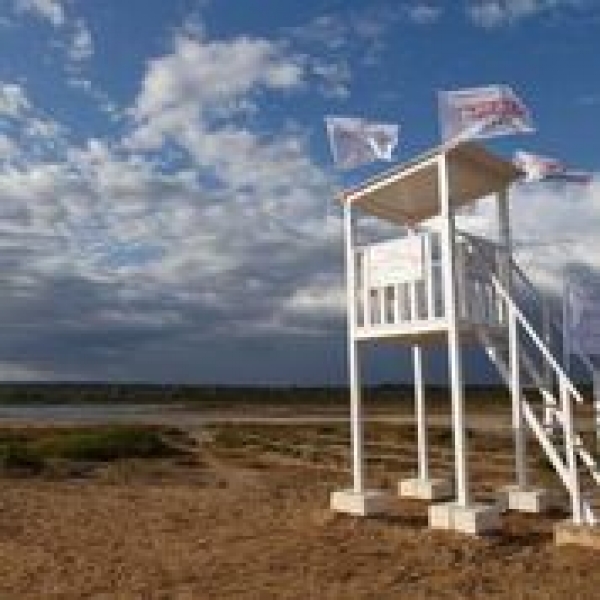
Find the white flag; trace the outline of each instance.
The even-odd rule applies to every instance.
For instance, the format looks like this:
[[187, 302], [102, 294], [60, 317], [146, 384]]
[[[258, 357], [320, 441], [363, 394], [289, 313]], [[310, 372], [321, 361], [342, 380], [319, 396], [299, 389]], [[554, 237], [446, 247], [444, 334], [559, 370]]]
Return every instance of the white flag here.
[[551, 180], [572, 182], [586, 184], [590, 182], [592, 178], [592, 174], [588, 172], [570, 169], [563, 163], [555, 159], [541, 156], [522, 151], [516, 151], [514, 159], [514, 164], [525, 173], [526, 181], [534, 181]]
[[349, 169], [378, 160], [389, 161], [393, 159], [392, 154], [398, 143], [399, 131], [399, 126], [395, 124], [369, 122], [359, 118], [345, 117], [326, 117], [325, 121], [331, 150], [335, 165], [342, 169]]
[[529, 110], [508, 85], [495, 85], [454, 91], [444, 91], [439, 93], [439, 117], [443, 141], [480, 138], [486, 138], [519, 133], [528, 133], [534, 131]]

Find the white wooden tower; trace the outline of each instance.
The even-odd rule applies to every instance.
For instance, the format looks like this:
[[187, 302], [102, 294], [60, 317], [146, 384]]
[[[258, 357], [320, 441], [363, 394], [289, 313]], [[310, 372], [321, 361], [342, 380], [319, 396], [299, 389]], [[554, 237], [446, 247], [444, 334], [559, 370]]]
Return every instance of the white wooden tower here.
[[[361, 392], [360, 349], [371, 341], [383, 339], [412, 346], [418, 442], [418, 477], [400, 483], [400, 494], [436, 501], [446, 497], [452, 501], [432, 504], [429, 511], [430, 526], [476, 534], [498, 528], [502, 509], [541, 511], [549, 506], [549, 496], [544, 490], [531, 488], [527, 479], [525, 438], [528, 430], [538, 440], [566, 488], [574, 524], [595, 522], [591, 506], [582, 495], [579, 470], [587, 465], [597, 484], [600, 480], [592, 455], [584, 450], [573, 422], [573, 405], [584, 401], [553, 353], [548, 319], [539, 329], [531, 323], [512, 293], [516, 286], [534, 288], [512, 259], [509, 211], [509, 187], [523, 174], [510, 162], [495, 155], [472, 141], [444, 145], [342, 194], [346, 264], [353, 488], [332, 493], [332, 509], [362, 516], [386, 511], [389, 497], [379, 491], [366, 489]], [[461, 343], [480, 342], [511, 390], [515, 457], [515, 485], [499, 492], [500, 502], [488, 505], [475, 504], [470, 496], [467, 456]], [[454, 481], [433, 480], [429, 476], [423, 369], [423, 348], [447, 343], [454, 452]], [[488, 196], [495, 201], [498, 233], [495, 242], [456, 230], [456, 211]], [[404, 235], [372, 243], [361, 243], [361, 217], [376, 218], [384, 223], [403, 227]], [[522, 389], [525, 377], [529, 386], [534, 383], [543, 399], [543, 415], [538, 414]], [[553, 423], [559, 432], [548, 430]], [[546, 313], [546, 303], [538, 300]]]

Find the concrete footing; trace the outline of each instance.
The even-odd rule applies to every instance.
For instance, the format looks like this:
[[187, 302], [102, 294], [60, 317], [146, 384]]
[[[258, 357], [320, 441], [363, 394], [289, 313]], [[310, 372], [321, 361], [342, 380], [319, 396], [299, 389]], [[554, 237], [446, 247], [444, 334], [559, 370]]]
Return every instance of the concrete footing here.
[[591, 548], [596, 550], [600, 550], [600, 527], [592, 525], [577, 525], [569, 520], [557, 523], [554, 527], [554, 540], [556, 545], [574, 545]]
[[413, 478], [400, 481], [398, 485], [398, 493], [401, 497], [406, 498], [418, 499], [430, 501], [437, 501], [449, 499], [453, 497], [453, 487], [450, 481], [443, 479], [423, 479]]
[[330, 507], [332, 511], [358, 516], [371, 516], [384, 514], [389, 511], [390, 503], [390, 496], [382, 491], [378, 490], [366, 490], [362, 493], [358, 493], [351, 489], [336, 490], [331, 494], [330, 501]]
[[502, 511], [516, 511], [530, 513], [542, 513], [557, 507], [557, 502], [555, 497], [548, 490], [541, 488], [520, 487], [516, 485], [510, 485], [502, 488], [498, 493], [498, 502], [499, 506]]
[[450, 530], [475, 536], [493, 532], [500, 528], [500, 510], [498, 506], [494, 505], [473, 504], [466, 506], [459, 505], [455, 502], [449, 502], [429, 506], [429, 526], [434, 529], [439, 529]]

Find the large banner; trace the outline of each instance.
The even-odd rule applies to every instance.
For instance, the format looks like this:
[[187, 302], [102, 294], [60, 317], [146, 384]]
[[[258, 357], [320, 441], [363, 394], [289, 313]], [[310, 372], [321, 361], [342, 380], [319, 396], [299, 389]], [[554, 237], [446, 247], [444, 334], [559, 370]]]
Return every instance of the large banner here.
[[439, 117], [443, 141], [474, 139], [479, 138], [486, 138], [519, 133], [528, 133], [534, 131], [530, 113], [526, 106], [516, 95], [508, 85], [494, 85], [453, 91], [443, 91], [439, 93]]
[[378, 160], [391, 161], [393, 152], [398, 143], [399, 133], [399, 126], [395, 124], [370, 122], [363, 119], [351, 117], [326, 117], [325, 121], [331, 150], [335, 165], [341, 169], [351, 169]]
[[421, 279], [424, 275], [424, 263], [423, 235], [411, 235], [406, 237], [378, 243], [369, 246], [367, 255], [368, 265], [369, 287], [385, 287]]
[[600, 356], [600, 283], [576, 281], [571, 280], [568, 284], [565, 295], [565, 315], [567, 323], [566, 333], [568, 337], [567, 344], [569, 351], [578, 350], [590, 357]]

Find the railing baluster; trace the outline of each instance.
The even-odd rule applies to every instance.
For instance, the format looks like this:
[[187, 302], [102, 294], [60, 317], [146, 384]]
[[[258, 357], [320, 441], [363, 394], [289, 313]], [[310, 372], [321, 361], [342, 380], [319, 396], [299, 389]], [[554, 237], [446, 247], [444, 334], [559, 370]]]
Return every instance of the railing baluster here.
[[434, 268], [432, 254], [432, 234], [428, 234], [424, 236], [424, 258], [425, 278], [427, 289], [427, 319], [431, 319], [435, 318], [434, 284]]
[[410, 321], [417, 321], [419, 318], [417, 304], [416, 281], [412, 281], [409, 283], [410, 303]]
[[563, 425], [566, 459], [569, 472], [570, 494], [571, 498], [573, 522], [578, 525], [582, 523], [582, 503], [576, 452], [574, 434], [572, 402], [570, 394], [564, 376], [559, 377], [559, 386], [563, 416], [564, 416]]
[[393, 323], [396, 325], [400, 323], [400, 292], [401, 288], [400, 284], [396, 284], [393, 288], [394, 292], [393, 299]]
[[378, 287], [379, 303], [379, 312], [380, 310], [379, 319], [379, 325], [385, 325], [387, 321], [387, 302], [386, 287]]
[[369, 262], [369, 254], [368, 249], [365, 249], [362, 254], [363, 259], [362, 262], [362, 281], [363, 309], [363, 322], [365, 329], [369, 329], [372, 325], [371, 318], [370, 293], [369, 274], [370, 265]]

